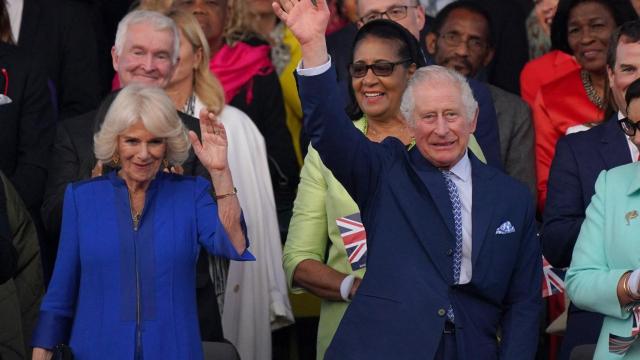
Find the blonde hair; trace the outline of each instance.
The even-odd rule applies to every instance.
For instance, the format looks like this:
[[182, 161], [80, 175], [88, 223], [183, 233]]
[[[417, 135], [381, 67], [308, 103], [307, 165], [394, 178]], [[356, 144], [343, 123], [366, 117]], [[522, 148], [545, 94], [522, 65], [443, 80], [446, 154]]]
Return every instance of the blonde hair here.
[[225, 104], [224, 91], [221, 84], [209, 69], [210, 51], [209, 45], [203, 32], [198, 22], [194, 16], [187, 12], [179, 10], [172, 10], [166, 15], [170, 18], [173, 19], [179, 29], [192, 47], [194, 52], [198, 49], [202, 49], [202, 56], [194, 73], [194, 92], [207, 108], [217, 114], [221, 112]]
[[181, 165], [187, 158], [191, 144], [188, 139], [186, 128], [178, 116], [173, 103], [161, 88], [132, 84], [121, 90], [111, 105], [99, 130], [94, 136], [94, 151], [96, 158], [106, 164], [111, 162], [117, 150], [118, 136], [137, 122], [141, 121], [147, 130], [155, 136], [165, 139], [167, 146], [165, 157], [171, 164]]
[[257, 36], [259, 39], [266, 40], [263, 36], [257, 33], [251, 23], [251, 18], [248, 7], [245, 0], [228, 0], [228, 20], [224, 30], [224, 37], [226, 42], [229, 46], [233, 46], [238, 42], [244, 41]]

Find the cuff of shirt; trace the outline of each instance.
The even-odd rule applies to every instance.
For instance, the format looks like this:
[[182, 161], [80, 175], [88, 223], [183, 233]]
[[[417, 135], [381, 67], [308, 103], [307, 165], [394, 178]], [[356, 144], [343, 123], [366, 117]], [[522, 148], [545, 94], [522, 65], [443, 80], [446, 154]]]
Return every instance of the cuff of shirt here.
[[315, 67], [307, 68], [303, 68], [302, 59], [298, 64], [296, 70], [298, 75], [303, 76], [314, 76], [322, 74], [327, 71], [331, 68], [331, 58], [329, 55], [329, 58], [327, 62], [321, 65]]

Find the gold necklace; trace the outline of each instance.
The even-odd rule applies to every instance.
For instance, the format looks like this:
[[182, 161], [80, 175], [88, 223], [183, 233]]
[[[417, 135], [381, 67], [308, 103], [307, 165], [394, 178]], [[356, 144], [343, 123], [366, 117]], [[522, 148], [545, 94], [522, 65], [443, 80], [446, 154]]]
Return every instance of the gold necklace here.
[[[363, 115], [364, 123], [364, 124], [362, 132], [364, 133], [365, 137], [368, 137], [369, 130], [371, 130], [372, 135], [377, 136], [378, 136], [377, 130], [376, 132], [375, 129], [369, 129], [368, 123], [368, 119], [364, 116]], [[414, 146], [415, 146], [415, 137], [412, 136], [410, 142], [407, 146], [409, 149]], [[408, 127], [404, 126], [401, 131], [406, 131]]]
[[597, 93], [592, 83], [589, 73], [584, 70], [580, 70], [580, 74], [583, 86], [585, 90], [590, 101], [600, 109], [604, 109], [605, 107], [604, 101]]
[[130, 204], [130, 211], [133, 224], [134, 228], [135, 231], [136, 229], [137, 231], [141, 216], [141, 211], [136, 211], [134, 208], [132, 193], [132, 192], [129, 188], [128, 192]]

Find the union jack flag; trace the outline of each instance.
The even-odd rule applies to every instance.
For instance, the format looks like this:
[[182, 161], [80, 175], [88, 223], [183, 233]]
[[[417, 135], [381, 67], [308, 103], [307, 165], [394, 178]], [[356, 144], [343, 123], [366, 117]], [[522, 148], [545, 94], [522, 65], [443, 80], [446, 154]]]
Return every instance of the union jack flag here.
[[336, 223], [342, 237], [348, 257], [350, 263], [353, 271], [366, 267], [367, 250], [366, 237], [366, 232], [361, 220], [360, 212], [336, 219]]
[[564, 292], [565, 287], [564, 282], [565, 271], [562, 269], [552, 267], [552, 265], [542, 256], [543, 266], [543, 271], [544, 275], [542, 287], [542, 296], [547, 297], [555, 294]]

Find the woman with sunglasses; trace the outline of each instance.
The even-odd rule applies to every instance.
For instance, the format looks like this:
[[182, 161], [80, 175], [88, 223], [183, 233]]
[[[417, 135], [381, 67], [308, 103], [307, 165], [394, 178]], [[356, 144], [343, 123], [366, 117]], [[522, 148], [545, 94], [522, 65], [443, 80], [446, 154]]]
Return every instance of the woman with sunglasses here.
[[[566, 275], [566, 287], [571, 301], [581, 309], [605, 315], [596, 348], [594, 358], [639, 359], [640, 355], [638, 328], [640, 323], [640, 247], [638, 247], [638, 232], [640, 228], [640, 181], [638, 164], [635, 162], [600, 173], [595, 186], [596, 191], [586, 212], [586, 216], [573, 251], [571, 265]], [[628, 88], [625, 98], [627, 105], [627, 118], [619, 120], [620, 127], [635, 146], [640, 147], [640, 80], [636, 80]]]
[[[366, 248], [364, 229], [359, 221], [359, 209], [343, 187], [323, 164], [317, 152], [311, 146], [305, 159], [283, 255], [283, 261], [289, 285], [294, 293], [308, 291], [322, 298], [317, 341], [317, 358], [322, 359], [352, 296], [354, 295], [365, 272]], [[380, 142], [388, 136], [395, 136], [410, 148], [413, 140], [400, 113], [401, 98], [409, 80], [417, 67], [424, 65], [417, 41], [406, 29], [394, 22], [386, 20], [374, 20], [364, 25], [358, 32], [354, 41], [352, 57], [348, 70], [351, 77], [351, 95], [353, 102], [347, 110], [357, 128], [371, 141]]]

